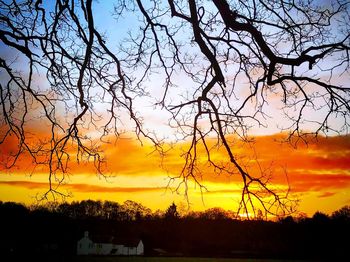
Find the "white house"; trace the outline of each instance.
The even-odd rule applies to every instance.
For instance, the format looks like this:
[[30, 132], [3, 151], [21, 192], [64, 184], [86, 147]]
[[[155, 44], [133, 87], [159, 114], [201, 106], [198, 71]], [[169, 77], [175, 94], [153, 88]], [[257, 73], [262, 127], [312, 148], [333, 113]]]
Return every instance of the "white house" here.
[[90, 239], [88, 231], [84, 231], [84, 237], [77, 241], [77, 255], [122, 255], [127, 256], [131, 255], [135, 256], [144, 254], [144, 246], [142, 240], [135, 238], [119, 238], [111, 237], [107, 236], [97, 237]]
[[94, 248], [94, 243], [90, 240], [88, 235], [88, 231], [85, 231], [84, 233], [84, 237], [79, 240], [77, 246], [77, 254], [80, 255], [87, 255], [91, 253]]

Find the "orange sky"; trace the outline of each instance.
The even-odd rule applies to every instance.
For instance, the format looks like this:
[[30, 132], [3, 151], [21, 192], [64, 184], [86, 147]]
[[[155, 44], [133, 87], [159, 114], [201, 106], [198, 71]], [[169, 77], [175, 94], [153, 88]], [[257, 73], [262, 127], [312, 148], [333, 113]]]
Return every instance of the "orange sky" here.
[[[307, 145], [300, 142], [295, 149], [288, 143], [280, 143], [286, 137], [282, 134], [271, 134], [280, 130], [287, 130], [292, 121], [285, 114], [295, 117], [303, 97], [295, 103], [296, 107], [290, 107], [284, 103], [284, 89], [264, 88], [262, 110], [268, 116], [258, 114], [254, 116], [260, 124], [247, 122], [250, 134], [259, 134], [252, 145], [244, 145], [240, 142], [233, 143], [233, 151], [242, 166], [248, 166], [253, 174], [259, 174], [259, 167], [272, 175], [273, 187], [286, 191], [288, 182], [291, 189], [292, 197], [300, 198], [299, 211], [311, 215], [316, 211], [330, 213], [350, 203], [350, 135], [342, 136], [318, 137], [317, 141], [310, 138]], [[183, 195], [183, 188], [178, 192], [173, 192], [180, 181], [176, 180], [169, 184], [169, 178], [180, 174], [184, 161], [180, 154], [189, 147], [189, 142], [185, 141], [176, 144], [173, 150], [168, 152], [163, 160], [156, 154], [150, 154], [152, 147], [147, 143], [143, 146], [132, 136], [123, 135], [116, 143], [101, 146], [108, 165], [103, 169], [106, 177], [98, 176], [90, 164], [77, 164], [72, 154], [69, 172], [59, 190], [70, 195], [67, 201], [87, 199], [96, 199], [123, 202], [127, 200], [137, 201], [154, 210], [167, 208], [173, 201], [181, 205], [187, 202]], [[15, 167], [10, 170], [3, 167], [11, 153], [17, 150], [17, 142], [13, 135], [0, 144], [0, 200], [22, 202], [31, 204], [48, 189], [48, 166], [34, 168], [31, 158], [24, 153]], [[139, 95], [130, 90], [136, 113], [145, 122], [143, 126], [144, 130], [155, 131], [159, 137], [174, 138], [177, 130], [170, 127], [168, 120], [172, 115], [156, 106], [163, 96], [165, 74], [161, 71], [145, 76], [141, 69], [132, 68], [130, 76], [137, 82], [142, 78], [141, 92], [149, 93], [150, 97]], [[209, 166], [203, 163], [198, 166], [203, 173], [199, 180], [209, 191], [202, 193], [198, 187], [190, 183], [189, 200], [191, 210], [201, 210], [217, 206], [227, 209], [235, 210], [241, 194], [240, 175], [216, 175]], [[111, 1], [100, 1], [101, 3], [94, 2], [94, 14], [96, 27], [108, 36], [108, 45], [124, 44], [127, 31], [139, 28], [141, 20], [130, 16], [120, 17], [117, 24], [111, 13], [115, 8]], [[94, 100], [93, 115], [84, 117], [94, 119], [94, 124], [89, 120], [83, 120], [79, 123], [83, 136], [99, 131], [109, 118], [110, 102], [108, 97], [104, 102], [105, 90], [99, 90], [97, 85], [90, 88], [86, 98]], [[235, 78], [235, 84], [225, 92], [234, 94], [227, 103], [244, 103], [248, 114], [258, 113], [257, 109], [260, 105], [260, 98], [245, 100], [251, 93], [249, 82], [243, 74], [236, 74], [236, 69], [228, 64], [224, 75], [231, 84]], [[29, 110], [25, 120], [26, 138], [34, 147], [46, 138], [51, 126], [43, 118], [43, 109], [35, 100], [28, 102]], [[313, 95], [312, 106], [305, 109], [299, 130], [315, 130], [327, 113], [328, 105], [323, 99], [329, 96], [322, 96], [312, 83], [302, 88]], [[176, 106], [185, 97], [198, 97], [199, 83], [180, 70], [175, 72], [171, 80], [173, 87], [168, 90], [166, 102]], [[81, 111], [74, 96], [66, 101], [66, 96], [56, 100], [55, 117], [64, 129], [69, 125], [69, 117], [76, 116], [68, 104], [77, 103], [77, 112]], [[46, 68], [38, 67], [33, 74], [32, 86], [50, 97], [51, 83], [47, 81]], [[20, 57], [10, 48], [0, 48], [2, 57], [25, 74], [29, 67], [26, 59]], [[346, 86], [349, 81], [348, 69], [335, 66], [332, 70], [332, 81], [341, 86]], [[337, 114], [328, 118], [326, 124], [341, 132], [348, 126], [348, 113], [344, 116], [346, 124]], [[134, 124], [120, 107], [116, 108], [119, 128], [126, 130], [131, 130]], [[224, 165], [227, 158], [225, 152], [220, 148], [212, 152], [212, 158]], [[16, 124], [16, 114], [22, 115], [23, 106], [18, 99], [13, 118]], [[197, 54], [197, 49], [185, 44], [181, 52]], [[252, 79], [257, 78], [263, 73], [258, 68], [250, 71]], [[330, 77], [320, 69], [317, 76], [328, 82]], [[190, 37], [185, 30], [178, 38], [185, 43]], [[206, 125], [204, 117], [199, 125]], [[220, 107], [225, 107], [225, 103], [222, 99]], [[0, 125], [0, 138], [4, 135]], [[303, 71], [304, 63], [298, 70]], [[7, 77], [3, 77], [3, 81], [7, 82]], [[193, 116], [189, 107], [189, 116]], [[182, 117], [187, 117], [185, 110]]]
[[[350, 136], [318, 137], [317, 141], [309, 138], [308, 145], [299, 142], [295, 149], [289, 144], [280, 142], [284, 137], [280, 135], [260, 136], [256, 137], [254, 144], [249, 146], [236, 142], [234, 151], [244, 164], [252, 166], [251, 170], [257, 171], [253, 164], [258, 161], [260, 166], [273, 174], [272, 182], [284, 190], [288, 180], [293, 197], [300, 198], [299, 211], [311, 215], [316, 211], [330, 213], [339, 208], [350, 203]], [[179, 184], [176, 180], [167, 188], [169, 177], [178, 175], [183, 165], [183, 160], [180, 156], [182, 150], [189, 144], [185, 142], [178, 143], [173, 150], [168, 153], [161, 164], [161, 158], [156, 154], [150, 154], [152, 148], [146, 145], [142, 146], [135, 140], [131, 138], [121, 138], [114, 144], [105, 145], [103, 149], [106, 156], [108, 165], [105, 171], [106, 177], [97, 176], [90, 165], [71, 163], [70, 174], [65, 181], [66, 185], [61, 185], [60, 190], [71, 195], [67, 200], [97, 199], [121, 202], [128, 200], [137, 201], [154, 210], [158, 209], [164, 209], [174, 201], [180, 205], [186, 202], [180, 190], [179, 194], [171, 191]], [[1, 170], [0, 179], [0, 200], [33, 203], [36, 197], [48, 189], [48, 183], [47, 170], [37, 169], [31, 174], [33, 166], [29, 160], [23, 157], [16, 168], [11, 170]], [[239, 176], [216, 175], [207, 165], [203, 165], [201, 181], [209, 190], [202, 195], [197, 186], [190, 185], [189, 199], [191, 210], [201, 210], [217, 206], [227, 209], [235, 209], [240, 195], [240, 180]], [[2, 159], [15, 146], [7, 139], [7, 143], [0, 147]], [[213, 157], [219, 161], [225, 161], [225, 156], [222, 150], [213, 151]]]

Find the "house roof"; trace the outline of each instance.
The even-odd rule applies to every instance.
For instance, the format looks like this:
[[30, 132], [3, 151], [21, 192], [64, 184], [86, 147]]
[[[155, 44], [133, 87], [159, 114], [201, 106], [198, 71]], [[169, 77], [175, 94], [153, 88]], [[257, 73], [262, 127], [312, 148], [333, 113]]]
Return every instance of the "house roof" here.
[[113, 244], [118, 245], [122, 245], [130, 247], [137, 247], [139, 243], [141, 240], [140, 238], [130, 237], [117, 237], [119, 238], [114, 238], [112, 241]]
[[130, 247], [137, 247], [141, 239], [137, 237], [117, 237], [109, 235], [98, 235], [90, 234], [89, 237], [93, 242], [94, 243], [111, 243], [117, 245], [122, 245]]
[[112, 243], [112, 242], [114, 238], [113, 236], [107, 235], [92, 235], [88, 237], [95, 243]]

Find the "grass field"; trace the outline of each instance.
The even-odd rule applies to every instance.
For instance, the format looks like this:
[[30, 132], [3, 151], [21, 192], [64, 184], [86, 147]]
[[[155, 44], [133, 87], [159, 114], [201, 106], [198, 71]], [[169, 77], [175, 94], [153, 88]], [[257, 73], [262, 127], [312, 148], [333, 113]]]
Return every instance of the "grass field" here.
[[292, 260], [283, 260], [261, 259], [240, 259], [218, 258], [196, 258], [176, 257], [77, 257], [76, 262], [178, 262], [176, 261], [185, 262], [272, 262], [285, 261], [292, 262]]

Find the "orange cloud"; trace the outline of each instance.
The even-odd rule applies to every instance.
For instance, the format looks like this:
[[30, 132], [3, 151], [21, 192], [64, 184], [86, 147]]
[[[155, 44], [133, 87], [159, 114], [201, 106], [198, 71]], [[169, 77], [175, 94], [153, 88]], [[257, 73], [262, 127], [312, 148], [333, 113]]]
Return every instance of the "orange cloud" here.
[[[272, 175], [271, 183], [286, 185], [288, 181], [293, 192], [302, 192], [315, 191], [324, 192], [334, 188], [338, 189], [350, 187], [350, 136], [343, 136], [325, 137], [319, 136], [317, 140], [312, 137], [307, 137], [307, 144], [299, 143], [296, 149], [287, 143], [280, 143], [286, 138], [284, 134], [254, 137], [254, 143], [246, 145], [231, 137], [232, 149], [239, 162], [249, 170], [252, 175], [257, 177], [261, 175], [261, 170]], [[106, 173], [119, 174], [130, 176], [138, 176], [143, 175], [152, 176], [165, 175], [168, 171], [170, 176], [176, 176], [181, 172], [185, 160], [180, 156], [190, 145], [188, 140], [175, 145], [172, 151], [167, 152], [165, 158], [161, 159], [157, 153], [151, 154], [153, 147], [146, 143], [142, 146], [131, 135], [129, 138], [123, 137], [116, 139], [112, 137], [108, 137], [112, 143], [102, 144], [100, 148], [107, 161]], [[241, 183], [240, 175], [223, 173], [218, 175], [213, 168], [206, 163], [206, 155], [202, 147], [200, 153], [201, 161], [198, 165], [201, 177], [199, 179], [203, 184], [207, 182], [214, 183]], [[72, 154], [69, 170], [71, 174], [96, 174], [92, 162], [78, 164]], [[0, 160], [4, 161], [7, 155], [16, 150], [16, 138], [8, 137], [0, 146]], [[33, 165], [32, 160], [28, 154], [24, 154], [21, 158], [18, 167], [12, 172], [21, 173], [31, 172]], [[106, 190], [114, 190], [107, 187], [92, 186], [80, 183], [65, 185], [73, 190], [98, 192]], [[228, 156], [222, 147], [212, 150], [214, 160], [223, 165], [228, 165]], [[40, 139], [46, 138], [45, 129], [38, 130], [41, 135]], [[30, 183], [31, 188], [39, 187], [42, 185]], [[210, 147], [214, 145], [214, 139], [207, 142]], [[43, 166], [39, 171], [48, 172], [47, 167]], [[123, 188], [113, 188], [122, 192]], [[139, 190], [149, 190], [146, 188], [139, 188]], [[33, 141], [40, 138], [32, 137]], [[284, 175], [287, 171], [288, 179]]]
[[10, 186], [19, 187], [30, 189], [39, 189], [46, 188], [48, 187], [48, 183], [35, 182], [21, 181], [0, 181], [0, 185], [6, 185]]
[[166, 188], [156, 187], [106, 187], [93, 185], [79, 184], [71, 184], [67, 186], [73, 191], [84, 192], [99, 193], [103, 192], [104, 193], [131, 193], [150, 192], [155, 192], [164, 191], [165, 189]]
[[207, 194], [241, 194], [242, 192], [242, 190], [238, 189], [221, 189], [219, 190], [208, 190], [208, 191], [204, 193]]
[[336, 194], [335, 192], [324, 192], [317, 197], [322, 198], [330, 197]]
[[[108, 187], [95, 185], [85, 184], [65, 184], [61, 187], [76, 192], [102, 193], [128, 193], [151, 192], [155, 192], [164, 191], [166, 188], [156, 187]], [[44, 189], [48, 188], [48, 183], [39, 182], [17, 181], [0, 181], [0, 185], [5, 185], [9, 186], [20, 187], [28, 189]]]
[[348, 175], [339, 174], [331, 175], [327, 174], [311, 175], [297, 175], [293, 174], [291, 177], [291, 188], [292, 192], [303, 192], [318, 191], [322, 192], [323, 190], [336, 189], [345, 189], [350, 187], [350, 176]]
[[[240, 160], [253, 176], [257, 177], [261, 176], [262, 172], [272, 176], [271, 183], [285, 185], [289, 182], [292, 192], [322, 191], [332, 189], [345, 189], [350, 187], [350, 136], [324, 137], [320, 137], [316, 140], [310, 136], [306, 144], [299, 144], [297, 148], [292, 147], [289, 143], [280, 143], [286, 137], [282, 135], [272, 135], [270, 136], [261, 136], [254, 138], [255, 142], [251, 145], [245, 145], [241, 143], [236, 144], [240, 151], [236, 152], [236, 157]], [[241, 178], [239, 174], [231, 175], [217, 175], [208, 165], [204, 165], [201, 169], [203, 182], [207, 181], [215, 183], [234, 183], [241, 182]], [[219, 150], [217, 153], [221, 156], [222, 161], [226, 160], [225, 152]]]

